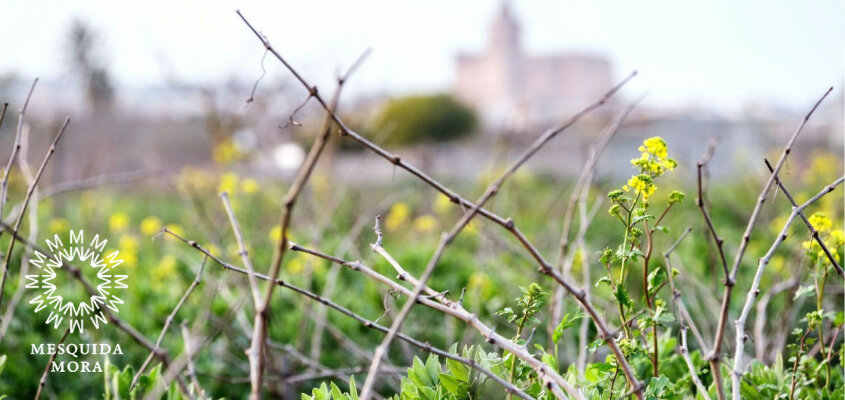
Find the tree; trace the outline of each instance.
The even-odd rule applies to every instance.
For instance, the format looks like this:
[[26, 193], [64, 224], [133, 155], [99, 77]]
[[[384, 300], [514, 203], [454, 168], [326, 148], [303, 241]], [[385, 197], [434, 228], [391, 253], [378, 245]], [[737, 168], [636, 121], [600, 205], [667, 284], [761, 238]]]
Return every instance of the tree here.
[[71, 71], [82, 79], [84, 87], [86, 99], [91, 107], [96, 110], [100, 110], [109, 106], [114, 98], [114, 88], [112, 84], [111, 75], [103, 60], [101, 37], [90, 25], [81, 20], [73, 20], [68, 33], [68, 41], [67, 54]]
[[389, 101], [375, 120], [374, 127], [375, 132], [387, 132], [386, 143], [401, 144], [453, 140], [473, 132], [477, 124], [477, 119], [473, 110], [462, 104], [448, 94], [436, 94], [434, 95], [417, 95], [400, 98]]

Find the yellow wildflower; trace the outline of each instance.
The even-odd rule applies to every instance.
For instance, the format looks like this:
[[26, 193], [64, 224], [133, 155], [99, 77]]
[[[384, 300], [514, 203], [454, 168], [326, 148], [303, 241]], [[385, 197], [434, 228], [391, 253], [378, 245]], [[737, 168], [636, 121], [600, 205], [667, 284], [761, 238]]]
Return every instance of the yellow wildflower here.
[[124, 264], [129, 267], [136, 267], [138, 260], [138, 255], [137, 248], [138, 244], [137, 240], [133, 237], [129, 236], [122, 236], [119, 241], [119, 257], [124, 260]]
[[467, 285], [468, 289], [480, 288], [484, 288], [489, 285], [489, 281], [490, 281], [489, 277], [485, 274], [481, 272], [475, 272], [470, 275]]
[[644, 201], [647, 201], [650, 195], [654, 193], [656, 189], [656, 186], [653, 182], [652, 177], [646, 174], [640, 174], [631, 177], [628, 182], [626, 186], [623, 187], [624, 190], [629, 191], [633, 189], [637, 194], [641, 195]]
[[435, 212], [440, 215], [444, 215], [450, 211], [452, 207], [452, 203], [450, 199], [446, 196], [442, 194], [437, 194], [436, 198], [432, 207]]
[[[176, 224], [169, 224], [165, 226], [169, 231], [176, 235], [183, 237], [184, 237], [184, 231], [182, 227], [180, 225]], [[170, 235], [166, 235], [166, 237], [168, 237], [172, 238], [172, 236]]]
[[120, 253], [119, 256], [124, 262], [123, 264], [127, 266], [128, 267], [134, 267], [137, 265], [138, 261], [138, 257], [136, 253]]
[[301, 257], [295, 257], [289, 260], [285, 267], [286, 271], [292, 274], [297, 274], [303, 271], [305, 267], [305, 263]]
[[771, 260], [769, 264], [771, 269], [779, 273], [784, 272], [785, 267], [786, 265], [786, 261], [784, 257], [780, 255], [774, 255]]
[[845, 231], [841, 230], [835, 230], [830, 233], [830, 245], [835, 248], [839, 248], [845, 245]]
[[175, 273], [175, 269], [177, 264], [177, 260], [171, 255], [165, 255], [161, 260], [158, 265], [154, 267], [151, 271], [151, 275], [154, 282], [159, 283], [169, 278]]
[[643, 143], [638, 149], [640, 151], [649, 153], [653, 155], [660, 160], [667, 158], [668, 152], [667, 147], [665, 141], [660, 137], [657, 136], [646, 139]]
[[138, 240], [134, 236], [128, 235], [122, 235], [119, 240], [119, 247], [121, 253], [127, 252], [136, 252], [138, 247]]
[[829, 231], [832, 227], [832, 221], [828, 218], [826, 214], [822, 212], [816, 212], [810, 216], [809, 219], [810, 224], [819, 232], [821, 233]]
[[126, 229], [129, 225], [129, 217], [127, 214], [120, 212], [113, 214], [109, 217], [108, 223], [110, 231], [115, 232], [122, 231]]
[[241, 184], [241, 188], [243, 192], [249, 195], [256, 193], [260, 187], [259, 183], [255, 179], [249, 178], [245, 178]]
[[395, 230], [401, 226], [408, 218], [410, 214], [410, 209], [408, 205], [404, 203], [400, 202], [392, 206], [385, 219], [385, 225], [388, 230]]
[[281, 227], [277, 225], [272, 228], [268, 236], [272, 242], [278, 242], [281, 238]]
[[474, 235], [478, 233], [478, 229], [475, 221], [471, 221], [464, 227], [463, 232]]
[[155, 234], [160, 230], [163, 225], [162, 221], [158, 218], [154, 216], [149, 216], [142, 220], [140, 226], [140, 230], [143, 235], [147, 236], [151, 236]]
[[224, 173], [220, 178], [219, 184], [217, 189], [219, 193], [226, 192], [231, 195], [235, 192], [238, 185], [238, 181], [239, 179], [237, 175], [233, 173]]
[[65, 219], [61, 218], [57, 218], [50, 221], [48, 230], [51, 234], [55, 234], [67, 232], [69, 229], [70, 223]]
[[209, 243], [206, 244], [202, 246], [202, 247], [206, 249], [209, 253], [217, 257], [223, 256], [223, 254], [220, 248], [219, 249], [216, 245]]
[[[281, 227], [277, 225], [276, 224], [271, 230], [268, 236], [272, 242], [278, 242], [281, 238]], [[293, 236], [290, 230], [288, 230], [287, 234], [287, 238], [289, 242], [294, 241]]]
[[213, 179], [210, 173], [202, 169], [189, 166], [183, 168], [177, 178], [177, 184], [179, 188], [184, 191], [194, 188], [201, 190], [207, 190], [213, 187]]
[[803, 180], [811, 185], [820, 184], [827, 184], [838, 177], [835, 166], [841, 165], [841, 159], [837, 154], [827, 151], [815, 151], [810, 158], [812, 160], [810, 167], [806, 169], [803, 175]]
[[[840, 250], [845, 244], [845, 232], [842, 230], [832, 230], [823, 240], [826, 246], [835, 260], [838, 262], [840, 261]], [[812, 238], [802, 243], [803, 247], [807, 250], [807, 254], [813, 263], [823, 259], [826, 264], [829, 262], [826, 254], [817, 241]], [[822, 213], [815, 213], [810, 219], [812, 223], [812, 217]]]
[[665, 141], [659, 137], [652, 137], [645, 140], [642, 145], [637, 148], [641, 153], [641, 157], [630, 160], [632, 165], [639, 168], [642, 173], [647, 173], [653, 177], [659, 176], [666, 171], [670, 171], [677, 167], [677, 161], [668, 157], [668, 150]]
[[438, 224], [437, 220], [432, 216], [427, 214], [416, 218], [413, 224], [414, 229], [423, 232], [429, 232], [434, 230], [437, 228]]
[[215, 162], [219, 164], [227, 164], [237, 160], [243, 155], [232, 138], [226, 138], [216, 145], [212, 152], [212, 157]]

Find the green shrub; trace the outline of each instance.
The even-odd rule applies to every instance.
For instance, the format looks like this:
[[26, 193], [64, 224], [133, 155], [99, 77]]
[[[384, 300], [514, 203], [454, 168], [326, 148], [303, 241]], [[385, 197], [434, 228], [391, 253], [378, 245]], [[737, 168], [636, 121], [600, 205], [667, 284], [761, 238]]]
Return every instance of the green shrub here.
[[376, 119], [373, 128], [376, 133], [387, 132], [386, 143], [401, 144], [453, 140], [471, 133], [477, 125], [477, 120], [473, 111], [449, 95], [443, 94], [423, 95], [403, 97], [389, 101]]

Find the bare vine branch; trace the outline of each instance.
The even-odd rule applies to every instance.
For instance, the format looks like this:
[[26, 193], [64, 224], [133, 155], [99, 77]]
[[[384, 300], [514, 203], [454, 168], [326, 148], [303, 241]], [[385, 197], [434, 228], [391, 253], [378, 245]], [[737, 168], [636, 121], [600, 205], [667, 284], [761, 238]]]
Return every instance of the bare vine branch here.
[[[58, 143], [66, 129], [70, 121], [70, 117], [67, 117], [58, 132], [44, 157], [42, 162], [34, 177], [32, 184], [29, 187], [20, 208], [13, 229], [12, 227], [13, 236], [17, 236], [28, 205], [47, 164], [55, 151]], [[12, 238], [9, 243], [2, 266], [2, 277], [0, 277], [0, 309], [2, 309], [3, 295], [8, 274], [9, 265], [16, 240]], [[19, 136], [15, 149], [17, 151], [20, 147]]]
[[[366, 327], [386, 333], [389, 329], [373, 322], [327, 299], [307, 290], [280, 279], [275, 279], [260, 273], [255, 273], [256, 278], [273, 283], [273, 286], [279, 286], [293, 291], [341, 313], [361, 323]], [[482, 373], [503, 386], [510, 391], [527, 400], [532, 398], [491, 371], [483, 367], [471, 359], [467, 359], [437, 348], [399, 332], [396, 337], [424, 350], [462, 363]], [[314, 250], [306, 249], [292, 243], [291, 250], [305, 252], [366, 274], [408, 296], [410, 291], [397, 283], [365, 266], [359, 262], [349, 262]], [[227, 270], [247, 275], [249, 272], [233, 265], [215, 256], [202, 246], [165, 228], [164, 232], [172, 236], [194, 248]], [[432, 300], [420, 298], [420, 303], [442, 311], [451, 309]], [[502, 338], [488, 328], [494, 340]], [[459, 314], [466, 318], [469, 313], [461, 308], [464, 314]]]
[[[38, 81], [37, 77], [33, 82], [33, 83], [23, 104], [18, 113], [18, 119], [16, 132], [11, 154], [3, 173], [2, 181], [0, 181], [0, 220], [4, 219], [4, 209], [7, 199], [8, 182], [10, 175], [10, 171], [14, 163], [16, 157], [21, 147], [21, 137], [24, 125], [24, 121], [27, 108], [36, 85]], [[6, 108], [4, 105], [3, 112], [4, 117]]]
[[[735, 322], [736, 330], [736, 345], [734, 357], [734, 365], [732, 375], [732, 393], [734, 400], [740, 400], [740, 381], [743, 374], [744, 365], [743, 367], [744, 344], [747, 339], [747, 335], [745, 332], [745, 323], [755, 300], [760, 293], [759, 286], [765, 269], [774, 253], [783, 241], [787, 238], [789, 229], [792, 224], [799, 213], [825, 195], [831, 192], [840, 184], [845, 180], [845, 177], [840, 177], [806, 202], [797, 207], [794, 207], [783, 228], [776, 239], [767, 252], [759, 261], [752, 284], [746, 296], [746, 300], [739, 317]], [[771, 176], [776, 180], [776, 173]]]
[[145, 360], [134, 376], [130, 386], [130, 390], [137, 384], [138, 380], [142, 375], [153, 359], [156, 353], [161, 351], [161, 344], [165, 335], [178, 312], [181, 310], [187, 299], [194, 290], [201, 282], [203, 272], [208, 258], [206, 256], [201, 263], [195, 278], [183, 294], [170, 314], [166, 317], [165, 322], [159, 335], [155, 343], [154, 348]]
[[[798, 215], [807, 227], [811, 234], [811, 235], [823, 251], [828, 259], [834, 267], [836, 271], [841, 277], [845, 278], [845, 274], [842, 268], [824, 242], [819, 236], [819, 232], [813, 227], [809, 220], [802, 211]], [[790, 203], [792, 207], [798, 207], [798, 205], [793, 197], [783, 184], [779, 177], [775, 177], [775, 181], [778, 186]], [[775, 172], [768, 159], [764, 159], [765, 164], [771, 173]]]
[[[711, 352], [706, 358], [710, 360], [711, 370], [714, 374], [714, 378], [719, 378], [717, 386], [720, 400], [725, 400], [724, 388], [721, 383], [721, 371], [720, 362], [722, 357], [721, 352], [727, 321], [729, 317], [730, 304], [737, 273], [746, 249], [750, 241], [752, 231], [756, 223], [763, 204], [774, 181], [791, 150], [793, 145], [809, 119], [821, 103], [834, 88], [830, 87], [819, 99], [804, 117], [797, 127], [785, 146], [769, 178], [758, 196], [755, 206], [750, 216], [735, 257], [729, 275], [726, 279], [719, 320]], [[738, 397], [739, 387], [733, 389]], [[735, 365], [734, 370], [740, 367]]]
[[[50, 356], [47, 364], [41, 376], [34, 400], [39, 400], [41, 396], [43, 389], [45, 386], [49, 375], [50, 369], [58, 353], [59, 352], [53, 352]], [[57, 346], [63, 343], [69, 334], [70, 332], [70, 328], [67, 328], [61, 338], [57, 344]]]

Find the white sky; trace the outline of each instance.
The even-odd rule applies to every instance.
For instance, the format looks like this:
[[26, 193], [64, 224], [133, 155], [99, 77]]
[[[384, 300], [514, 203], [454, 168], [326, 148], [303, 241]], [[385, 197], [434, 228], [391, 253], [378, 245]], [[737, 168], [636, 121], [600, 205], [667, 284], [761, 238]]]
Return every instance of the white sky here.
[[[169, 1], [25, 0], [4, 4], [0, 13], [0, 74], [16, 72], [23, 78], [59, 79], [64, 74], [62, 47], [70, 21], [76, 16], [88, 20], [104, 35], [109, 63], [122, 86], [161, 85], [168, 64], [184, 79], [203, 82], [236, 77], [248, 82], [259, 76], [262, 47], [233, 12], [238, 7], [305, 76], [319, 84], [329, 84], [336, 68], [350, 64], [366, 47], [373, 47], [373, 54], [350, 82], [351, 90], [361, 93], [448, 89], [453, 79], [454, 57], [460, 51], [480, 50], [486, 40], [488, 26], [501, 1], [459, 0], [412, 1], [408, 0], [268, 1]], [[648, 101], [659, 105], [700, 104], [729, 108], [753, 99], [804, 108], [832, 84], [840, 95], [845, 67], [845, 2], [832, 0], [721, 1], [573, 1], [535, 0], [511, 2], [522, 23], [524, 43], [530, 51], [587, 50], [606, 54], [615, 62], [617, 78], [637, 68], [641, 74], [629, 88], [629, 93], [649, 92]], [[268, 58], [266, 64], [273, 75], [282, 74], [277, 62]]]

